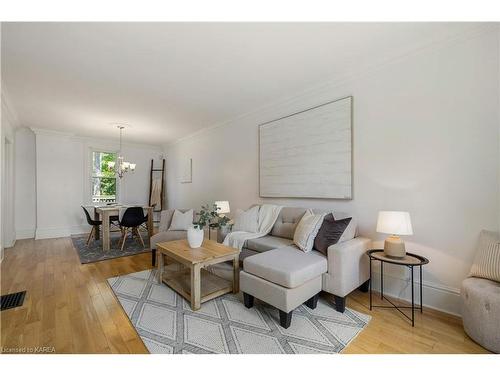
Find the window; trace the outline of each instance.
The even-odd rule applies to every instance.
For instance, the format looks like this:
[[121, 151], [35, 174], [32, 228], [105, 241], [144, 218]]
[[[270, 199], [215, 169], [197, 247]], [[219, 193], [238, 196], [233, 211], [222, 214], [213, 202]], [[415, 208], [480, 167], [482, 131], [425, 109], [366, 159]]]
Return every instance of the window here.
[[116, 203], [117, 187], [117, 182], [115, 169], [108, 166], [108, 162], [116, 163], [117, 154], [108, 152], [96, 151], [92, 151], [92, 165], [91, 184], [92, 202], [97, 203]]

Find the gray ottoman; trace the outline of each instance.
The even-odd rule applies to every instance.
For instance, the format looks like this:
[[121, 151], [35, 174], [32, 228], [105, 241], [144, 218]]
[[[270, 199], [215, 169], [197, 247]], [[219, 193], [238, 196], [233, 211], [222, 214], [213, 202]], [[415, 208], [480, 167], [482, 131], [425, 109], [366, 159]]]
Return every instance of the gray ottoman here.
[[240, 289], [244, 295], [245, 307], [252, 308], [255, 297], [279, 309], [281, 326], [285, 328], [289, 327], [291, 323], [292, 313], [295, 308], [304, 303], [313, 310], [316, 306], [322, 287], [322, 274], [327, 272], [327, 260], [324, 255], [316, 251], [305, 253], [293, 246], [289, 246], [264, 252], [244, 259], [243, 264], [243, 269], [240, 273]]
[[487, 349], [495, 353], [500, 353], [500, 283], [486, 279], [471, 277], [464, 280], [462, 284], [461, 293], [463, 304], [463, 310], [462, 315], [465, 332], [476, 342]]

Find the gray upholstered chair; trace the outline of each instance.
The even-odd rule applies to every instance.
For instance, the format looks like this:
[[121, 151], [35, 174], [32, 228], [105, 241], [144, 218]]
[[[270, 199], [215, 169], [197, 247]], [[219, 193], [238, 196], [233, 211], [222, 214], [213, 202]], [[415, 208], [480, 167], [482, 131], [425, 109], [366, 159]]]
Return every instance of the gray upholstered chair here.
[[[152, 265], [155, 266], [156, 260], [156, 245], [162, 242], [178, 240], [187, 238], [187, 231], [181, 230], [169, 230], [169, 229], [175, 209], [169, 209], [161, 211], [160, 223], [159, 228], [159, 232], [152, 236], [150, 240], [150, 245], [152, 252]], [[183, 213], [187, 212], [190, 209], [177, 209]], [[196, 214], [194, 209], [193, 212], [193, 221], [194, 221]]]
[[[495, 353], [500, 353], [500, 283], [492, 280], [476, 277], [469, 277], [463, 281], [461, 289], [461, 294], [463, 306], [462, 316], [465, 332], [476, 342], [485, 348]], [[482, 251], [480, 247], [485, 246], [490, 247], [499, 243], [499, 233], [482, 230], [477, 251]]]

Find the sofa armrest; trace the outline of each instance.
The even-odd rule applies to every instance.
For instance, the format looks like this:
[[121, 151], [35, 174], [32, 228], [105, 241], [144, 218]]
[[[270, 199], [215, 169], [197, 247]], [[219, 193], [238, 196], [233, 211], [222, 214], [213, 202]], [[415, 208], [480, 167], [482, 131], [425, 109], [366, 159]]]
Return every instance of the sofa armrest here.
[[232, 224], [229, 224], [218, 228], [217, 233], [217, 240], [219, 243], [223, 243], [224, 240], [227, 235], [232, 232]]
[[371, 240], [363, 237], [357, 237], [350, 240], [330, 246], [327, 250], [328, 266], [328, 270], [323, 279], [323, 289], [326, 291], [341, 297], [345, 296], [369, 279], [369, 259], [365, 252], [371, 248]]

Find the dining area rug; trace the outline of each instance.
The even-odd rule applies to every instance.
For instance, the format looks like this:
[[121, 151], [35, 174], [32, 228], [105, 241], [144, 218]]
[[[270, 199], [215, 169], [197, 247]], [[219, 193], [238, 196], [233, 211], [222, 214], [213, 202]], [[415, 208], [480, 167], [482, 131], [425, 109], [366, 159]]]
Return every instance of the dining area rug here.
[[88, 234], [72, 235], [71, 238], [80, 260], [81, 264], [85, 264], [122, 257], [134, 255], [150, 251], [149, 248], [149, 239], [146, 232], [141, 232], [142, 237], [145, 245], [144, 248], [136, 237], [132, 238], [128, 235], [122, 252], [121, 248], [120, 250], [121, 244], [119, 244], [121, 233], [119, 232], [110, 232], [110, 251], [104, 251], [102, 245], [102, 237], [98, 240], [91, 239], [91, 240], [87, 246], [87, 240]]
[[291, 325], [287, 330], [280, 326], [278, 309], [256, 299], [254, 308], [248, 309], [243, 304], [241, 294], [227, 294], [203, 303], [198, 311], [192, 311], [188, 302], [165, 284], [158, 283], [155, 270], [147, 270], [111, 278], [107, 280], [122, 307], [150, 353], [157, 354], [310, 354], [329, 354], [340, 353], [366, 326], [372, 317], [346, 307], [344, 314], [336, 311], [330, 298], [320, 297], [317, 308], [313, 310], [302, 304], [294, 311]]

